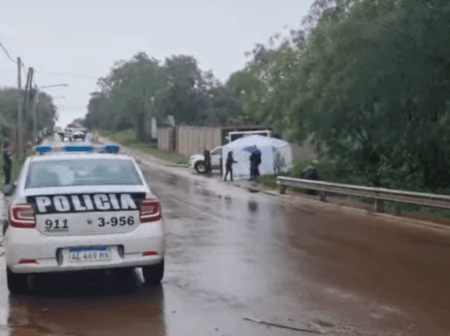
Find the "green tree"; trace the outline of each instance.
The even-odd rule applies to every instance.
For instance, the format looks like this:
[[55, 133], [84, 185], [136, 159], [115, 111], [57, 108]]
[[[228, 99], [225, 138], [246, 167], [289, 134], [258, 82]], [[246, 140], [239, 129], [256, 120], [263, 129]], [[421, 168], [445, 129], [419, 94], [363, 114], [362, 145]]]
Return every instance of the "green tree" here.
[[[156, 59], [150, 58], [144, 53], [138, 53], [128, 62], [123, 61], [117, 62], [111, 70], [110, 75], [99, 80], [99, 84], [102, 89], [102, 93], [108, 100], [109, 104], [101, 104], [102, 112], [95, 112], [98, 114], [107, 114], [109, 119], [106, 129], [117, 130], [119, 125], [128, 124], [131, 118], [138, 132], [139, 139], [144, 140], [146, 137], [145, 130], [143, 127], [147, 114], [152, 115], [156, 113], [154, 103], [160, 91], [165, 85], [159, 63]], [[137, 101], [140, 101], [142, 106], [137, 108]], [[101, 107], [97, 103], [91, 107]], [[134, 108], [128, 111], [129, 106]]]
[[[15, 130], [17, 130], [17, 110], [18, 90], [14, 88], [2, 88], [0, 91], [0, 125], [1, 133], [5, 136], [13, 137]], [[46, 128], [53, 128], [57, 117], [57, 111], [52, 99], [52, 97], [40, 91], [37, 105], [36, 124], [37, 131], [38, 130]], [[23, 117], [23, 124], [25, 139], [31, 140], [31, 136], [33, 129], [34, 116], [33, 116], [31, 108], [25, 110], [25, 113]], [[28, 103], [32, 104], [36, 91], [32, 90], [28, 97]]]
[[97, 81], [101, 91], [91, 94], [85, 125], [92, 128], [98, 127], [113, 131], [133, 127], [137, 132], [139, 139], [144, 141], [148, 139], [146, 126], [150, 117], [157, 117], [160, 121], [170, 115], [174, 116], [177, 124], [198, 125], [208, 125], [221, 123], [228, 118], [236, 115], [240, 110], [240, 99], [233, 94], [229, 87], [225, 86], [213, 76], [211, 71], [204, 72], [200, 70], [194, 57], [185, 55], [173, 56], [165, 60], [163, 64], [154, 58], [150, 58], [144, 53], [138, 53], [129, 61], [116, 62], [109, 75]]
[[177, 123], [184, 124], [204, 123], [207, 117], [207, 104], [205, 94], [205, 81], [194, 57], [190, 56], [181, 55], [171, 57], [166, 59], [164, 65], [164, 70], [167, 80], [167, 85], [162, 96], [158, 101], [159, 105], [158, 109], [161, 116], [173, 115]]
[[253, 57], [245, 69], [233, 75], [235, 93], [241, 94], [245, 113], [265, 122], [295, 139], [301, 140], [312, 134], [317, 142], [327, 145], [329, 156], [336, 158], [344, 168], [353, 174], [363, 176], [367, 183], [380, 186], [436, 191], [443, 188], [450, 188], [450, 176], [447, 168], [450, 162], [450, 144], [447, 133], [449, 126], [449, 101], [447, 94], [450, 77], [450, 3], [439, 0], [419, 0], [339, 1], [317, 0], [305, 21], [310, 26], [293, 34], [276, 48], [256, 46]]

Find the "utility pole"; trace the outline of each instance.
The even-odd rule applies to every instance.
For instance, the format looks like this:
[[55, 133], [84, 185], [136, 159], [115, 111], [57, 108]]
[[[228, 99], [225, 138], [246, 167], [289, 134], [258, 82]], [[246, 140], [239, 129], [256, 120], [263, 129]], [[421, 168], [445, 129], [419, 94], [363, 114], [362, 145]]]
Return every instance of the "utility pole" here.
[[[26, 116], [30, 114], [30, 101], [32, 85], [33, 75], [33, 69], [31, 66], [28, 71], [27, 80], [25, 88], [25, 97], [23, 111], [22, 116], [25, 116], [24, 120], [26, 120]], [[24, 130], [23, 123], [21, 123], [20, 127], [21, 125], [19, 136], [19, 140], [20, 154], [23, 155], [24, 153], [23, 140]]]
[[28, 69], [26, 84], [25, 82], [24, 92], [24, 96], [23, 107], [22, 116], [25, 116], [27, 112], [29, 100], [29, 90], [30, 84], [31, 68]]
[[[17, 125], [16, 130], [14, 136], [14, 141], [15, 147], [19, 149], [19, 154], [22, 145], [21, 142], [21, 133], [20, 128], [21, 130], [22, 116], [22, 111], [21, 90], [21, 61], [20, 57], [17, 58], [18, 70], [18, 109], [17, 114], [18, 112], [17, 121]], [[17, 145], [17, 141], [19, 141], [18, 147]]]
[[32, 141], [33, 145], [35, 144], [36, 140], [36, 136], [37, 118], [37, 105], [39, 97], [38, 96], [39, 94], [38, 89], [36, 84], [35, 86], [33, 100], [32, 106], [33, 124], [33, 136]]

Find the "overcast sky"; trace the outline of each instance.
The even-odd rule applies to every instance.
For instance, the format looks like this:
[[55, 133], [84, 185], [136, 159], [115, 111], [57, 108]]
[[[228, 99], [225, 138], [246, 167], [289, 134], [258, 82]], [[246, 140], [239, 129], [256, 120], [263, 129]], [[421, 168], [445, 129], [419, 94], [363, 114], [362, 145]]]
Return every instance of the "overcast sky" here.
[[[115, 61], [129, 59], [138, 52], [142, 51], [162, 61], [171, 55], [188, 54], [196, 58], [202, 70], [212, 70], [216, 78], [226, 81], [230, 74], [244, 67], [247, 60], [244, 53], [251, 50], [256, 43], [266, 43], [273, 33], [287, 31], [284, 27], [299, 28], [301, 20], [314, 0], [245, 0], [241, 1], [225, 0], [88, 0], [0, 0], [0, 41], [14, 59], [20, 56], [26, 68], [31, 67], [35, 68], [35, 83], [40, 86], [68, 83], [70, 87], [58, 87], [43, 89], [54, 97], [60, 117], [56, 125], [65, 126], [74, 119], [86, 116], [89, 93], [97, 90], [96, 80], [108, 74]], [[17, 66], [9, 60], [4, 51], [0, 49], [0, 86], [17, 86]], [[22, 83], [26, 82], [26, 69], [22, 73]]]

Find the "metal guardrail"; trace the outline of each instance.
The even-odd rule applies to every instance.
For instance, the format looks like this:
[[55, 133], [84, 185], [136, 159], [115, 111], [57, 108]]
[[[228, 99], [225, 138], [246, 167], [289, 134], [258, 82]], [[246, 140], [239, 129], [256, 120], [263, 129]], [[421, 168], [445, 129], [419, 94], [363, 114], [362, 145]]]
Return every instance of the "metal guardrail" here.
[[363, 197], [376, 200], [375, 203], [375, 211], [384, 212], [384, 201], [388, 201], [420, 205], [434, 207], [450, 209], [450, 196], [396, 190], [380, 188], [366, 187], [320, 181], [316, 181], [279, 176], [277, 178], [277, 182], [281, 187], [281, 192], [283, 193], [286, 187], [289, 186], [305, 189], [317, 190], [319, 193], [321, 201], [326, 201], [327, 192], [332, 193]]

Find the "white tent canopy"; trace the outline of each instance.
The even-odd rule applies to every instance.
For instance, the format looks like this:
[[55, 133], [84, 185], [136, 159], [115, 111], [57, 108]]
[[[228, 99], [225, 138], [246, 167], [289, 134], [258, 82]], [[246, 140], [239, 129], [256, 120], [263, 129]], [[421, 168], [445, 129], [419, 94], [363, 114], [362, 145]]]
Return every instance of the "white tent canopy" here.
[[226, 162], [229, 151], [232, 151], [234, 160], [239, 162], [234, 164], [233, 165], [233, 178], [238, 179], [246, 179], [250, 178], [250, 157], [251, 153], [247, 148], [255, 146], [261, 151], [261, 163], [259, 167], [259, 171], [261, 175], [286, 173], [292, 166], [292, 150], [290, 145], [288, 142], [274, 138], [271, 138], [263, 136], [254, 135], [238, 139], [224, 146], [223, 147], [222, 161], [223, 167], [223, 175], [226, 171]]

